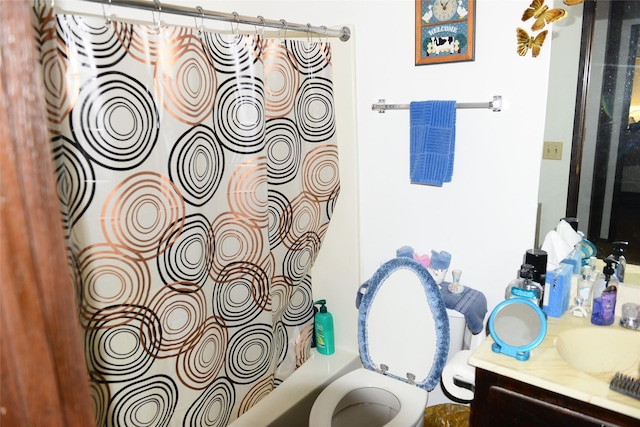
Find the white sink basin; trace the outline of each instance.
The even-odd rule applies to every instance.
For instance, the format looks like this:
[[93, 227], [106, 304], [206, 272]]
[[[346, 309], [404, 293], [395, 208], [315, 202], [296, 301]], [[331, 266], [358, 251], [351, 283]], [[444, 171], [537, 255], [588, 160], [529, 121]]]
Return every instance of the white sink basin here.
[[571, 329], [560, 333], [556, 338], [555, 347], [564, 360], [576, 370], [596, 376], [612, 376], [618, 371], [637, 378], [640, 371], [640, 331], [633, 331], [614, 326], [606, 327], [593, 326]]

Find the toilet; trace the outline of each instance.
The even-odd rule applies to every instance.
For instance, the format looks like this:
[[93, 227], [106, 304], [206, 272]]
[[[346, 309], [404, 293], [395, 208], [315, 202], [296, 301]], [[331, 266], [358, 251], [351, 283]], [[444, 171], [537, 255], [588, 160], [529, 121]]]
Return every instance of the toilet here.
[[360, 356], [363, 367], [350, 372], [335, 380], [326, 387], [315, 400], [309, 416], [309, 427], [369, 426], [402, 427], [422, 426], [429, 393], [439, 384], [442, 371], [448, 358], [450, 343], [450, 325], [448, 315], [437, 284], [423, 265], [409, 257], [398, 257], [384, 263], [369, 281], [359, 306], [358, 325], [358, 340]]

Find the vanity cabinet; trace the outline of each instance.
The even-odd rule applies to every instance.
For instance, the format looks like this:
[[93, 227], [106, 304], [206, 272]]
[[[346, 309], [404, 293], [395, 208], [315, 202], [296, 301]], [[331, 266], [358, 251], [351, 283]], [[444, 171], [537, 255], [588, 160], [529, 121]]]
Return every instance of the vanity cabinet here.
[[474, 400], [471, 407], [471, 427], [532, 426], [569, 426], [573, 427], [594, 426], [640, 426], [640, 420], [531, 385], [479, 368], [477, 368]]

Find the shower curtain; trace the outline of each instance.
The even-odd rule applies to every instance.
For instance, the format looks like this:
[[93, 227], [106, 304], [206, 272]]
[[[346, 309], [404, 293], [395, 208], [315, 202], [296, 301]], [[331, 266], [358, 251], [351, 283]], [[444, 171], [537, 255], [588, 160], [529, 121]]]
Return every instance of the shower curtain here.
[[310, 269], [319, 251], [340, 190], [331, 73], [331, 52], [329, 43], [265, 38], [259, 34], [217, 34], [194, 28], [110, 21], [103, 18], [63, 14], [45, 6], [34, 8], [36, 35], [38, 40], [61, 207], [63, 213], [71, 275], [75, 287], [96, 416], [98, 426], [224, 426], [248, 410], [302, 364], [309, 355], [313, 310]]

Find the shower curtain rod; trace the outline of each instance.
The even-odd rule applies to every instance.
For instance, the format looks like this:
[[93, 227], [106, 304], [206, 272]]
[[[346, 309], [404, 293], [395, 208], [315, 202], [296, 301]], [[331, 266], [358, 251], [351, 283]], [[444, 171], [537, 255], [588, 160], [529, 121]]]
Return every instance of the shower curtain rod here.
[[[456, 103], [456, 109], [492, 109], [492, 111], [497, 112], [501, 111], [502, 103], [502, 96], [498, 95], [493, 97], [492, 101], [487, 102], [467, 103]], [[380, 99], [378, 103], [372, 104], [372, 110], [376, 110], [380, 113], [383, 113], [387, 110], [406, 110], [410, 108], [410, 104], [386, 104], [384, 99]]]
[[230, 22], [238, 24], [248, 24], [256, 26], [275, 28], [302, 32], [318, 34], [323, 36], [332, 37], [338, 37], [342, 41], [349, 41], [351, 32], [347, 26], [340, 29], [331, 29], [324, 26], [313, 26], [309, 24], [305, 24], [289, 23], [283, 19], [277, 20], [266, 19], [260, 16], [254, 18], [240, 15], [235, 12], [231, 13], [225, 13], [214, 11], [205, 10], [200, 7], [192, 8], [176, 5], [164, 4], [156, 0], [152, 2], [148, 1], [130, 0], [82, 0], [89, 2], [102, 4], [104, 6], [115, 6], [135, 8], [155, 12], [189, 16], [202, 19], [207, 19]]

